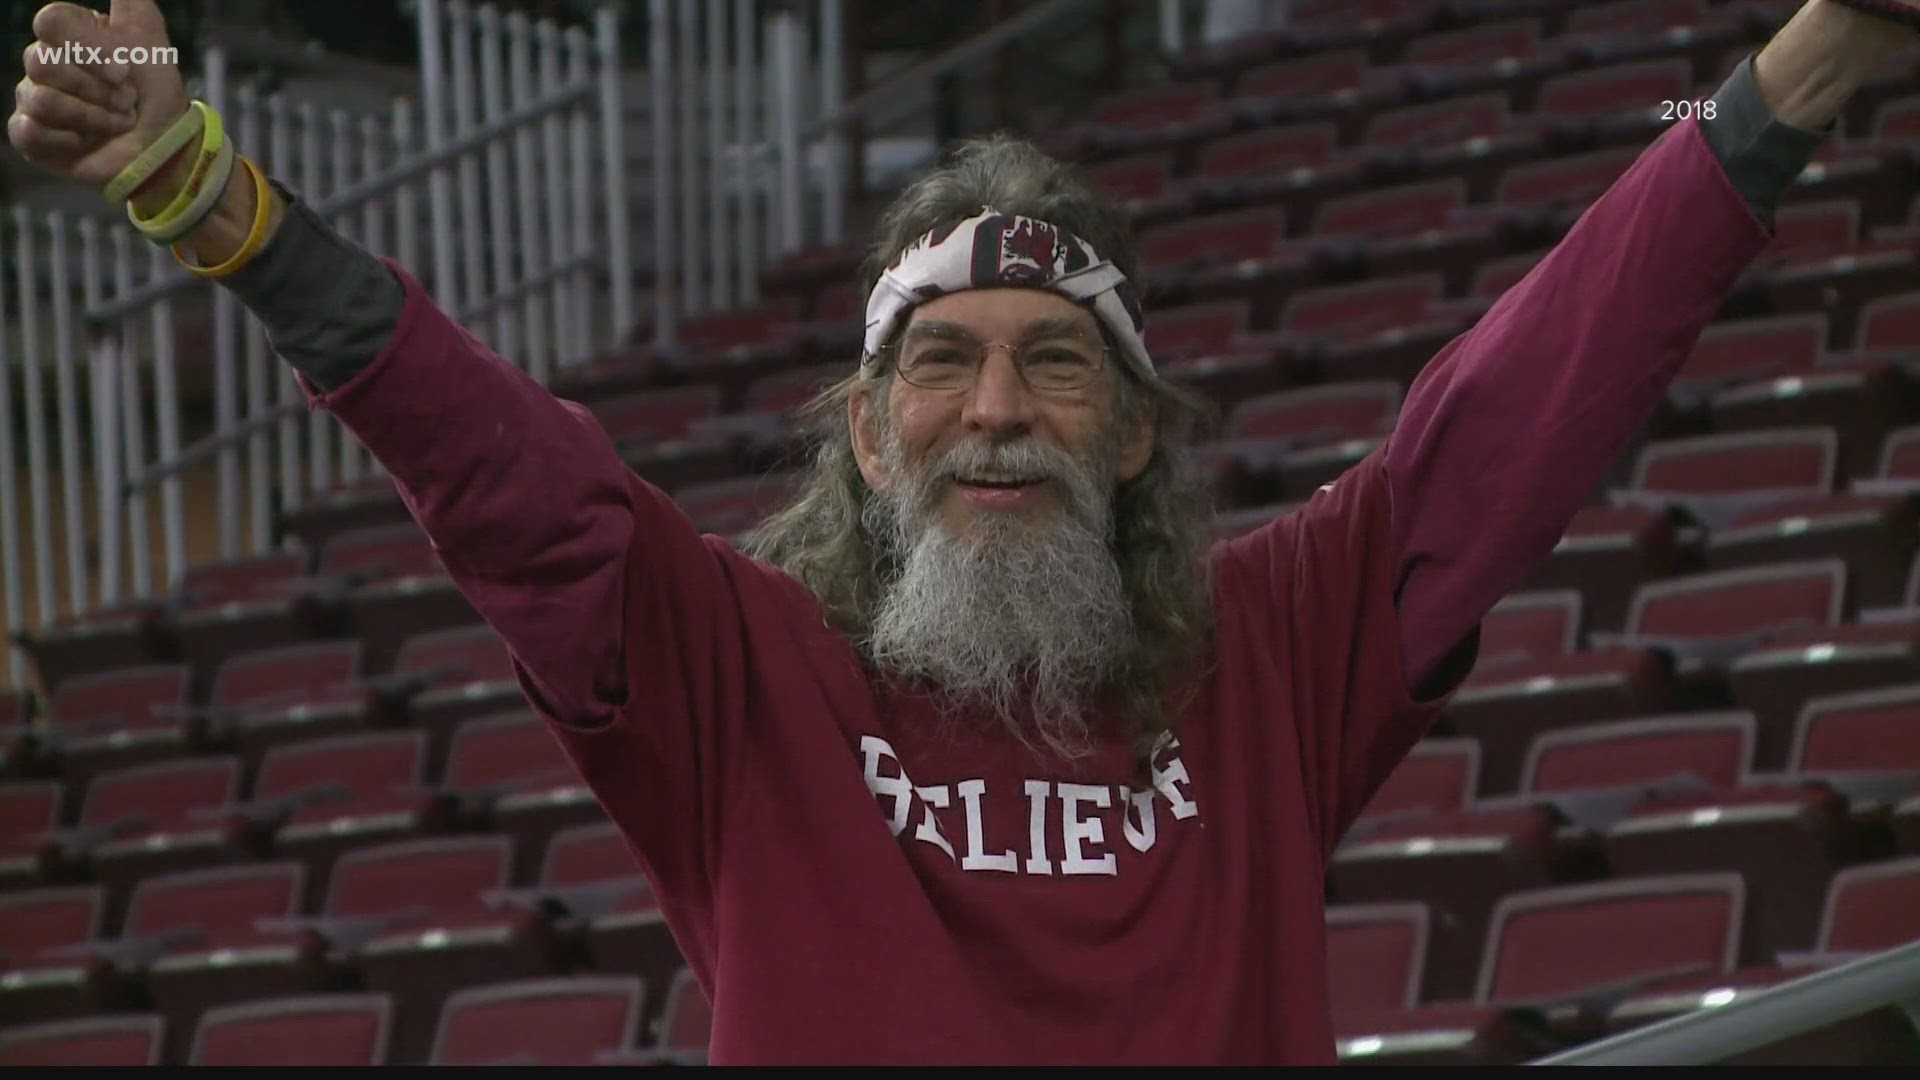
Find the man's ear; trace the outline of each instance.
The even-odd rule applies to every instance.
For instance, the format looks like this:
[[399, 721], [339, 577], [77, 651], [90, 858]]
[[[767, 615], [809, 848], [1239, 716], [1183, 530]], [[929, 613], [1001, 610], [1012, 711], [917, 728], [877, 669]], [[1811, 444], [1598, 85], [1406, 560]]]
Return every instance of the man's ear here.
[[1148, 403], [1132, 411], [1132, 415], [1123, 417], [1121, 422], [1124, 426], [1119, 463], [1119, 480], [1124, 483], [1133, 481], [1146, 469], [1152, 458], [1157, 436], [1156, 409]]
[[849, 428], [855, 460], [869, 488], [875, 491], [884, 493], [886, 476], [874, 421], [874, 409], [885, 407], [885, 403], [877, 398], [879, 391], [876, 384], [858, 389], [850, 395], [847, 403]]

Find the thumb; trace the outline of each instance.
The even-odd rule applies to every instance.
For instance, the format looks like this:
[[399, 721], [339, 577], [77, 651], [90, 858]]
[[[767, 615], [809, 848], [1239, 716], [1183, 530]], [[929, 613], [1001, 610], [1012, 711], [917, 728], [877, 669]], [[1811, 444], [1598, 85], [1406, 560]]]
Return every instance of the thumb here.
[[107, 25], [125, 40], [146, 44], [162, 44], [167, 41], [165, 19], [154, 0], [111, 0]]

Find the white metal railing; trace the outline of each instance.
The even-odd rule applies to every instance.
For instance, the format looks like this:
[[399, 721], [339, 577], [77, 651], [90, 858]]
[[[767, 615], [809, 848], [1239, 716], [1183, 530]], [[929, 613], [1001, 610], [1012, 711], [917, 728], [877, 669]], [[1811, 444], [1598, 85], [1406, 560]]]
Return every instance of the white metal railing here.
[[1717, 1007], [1702, 1009], [1535, 1060], [1532, 1065], [1710, 1065], [1801, 1036], [1887, 1006], [1901, 1007], [1920, 1026], [1920, 941], [1816, 972], [1750, 997], [1739, 997]]
[[[307, 410], [290, 372], [272, 357], [262, 328], [226, 291], [188, 276], [163, 250], [138, 241], [111, 208], [92, 214], [19, 208], [13, 216], [16, 261], [15, 314], [0, 331], [0, 446], [0, 606], [13, 635], [173, 589], [189, 565], [183, 474], [212, 461], [218, 557], [264, 552], [275, 544], [274, 516], [318, 493], [378, 476], [378, 465], [326, 414]], [[207, 49], [200, 93], [226, 116], [239, 146], [350, 238], [405, 265], [478, 335], [538, 378], [602, 352], [632, 333], [634, 306], [618, 5], [602, 6], [589, 26], [564, 27], [453, 0], [421, 0], [421, 94], [394, 100], [389, 116], [357, 115], [229, 85], [227, 55]], [[183, 346], [207, 358], [214, 433], [195, 447], [183, 446], [186, 401], [180, 382]], [[26, 682], [25, 658], [16, 646], [8, 659], [9, 682]], [[25, 400], [14, 401], [14, 370]]]

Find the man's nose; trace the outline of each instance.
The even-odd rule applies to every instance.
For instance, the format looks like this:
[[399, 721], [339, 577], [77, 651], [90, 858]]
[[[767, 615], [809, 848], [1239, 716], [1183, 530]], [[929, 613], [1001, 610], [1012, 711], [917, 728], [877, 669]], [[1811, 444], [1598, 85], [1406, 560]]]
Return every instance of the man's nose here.
[[975, 383], [968, 393], [965, 420], [970, 429], [997, 436], [1021, 434], [1032, 426], [1035, 402], [1018, 368], [1014, 352], [1007, 347], [989, 347], [982, 360]]

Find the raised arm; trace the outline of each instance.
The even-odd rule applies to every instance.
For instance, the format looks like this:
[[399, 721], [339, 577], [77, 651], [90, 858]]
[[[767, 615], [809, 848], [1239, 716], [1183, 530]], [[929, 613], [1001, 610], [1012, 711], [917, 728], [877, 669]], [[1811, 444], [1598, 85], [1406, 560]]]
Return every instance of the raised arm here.
[[1464, 673], [1457, 650], [1495, 602], [1526, 579], [1653, 414], [1665, 390], [1745, 269], [1771, 239], [1771, 212], [1851, 96], [1920, 35], [1894, 23], [1823, 0], [1811, 0], [1716, 94], [1716, 119], [1685, 121], [1666, 131], [1530, 274], [1501, 297], [1474, 329], [1448, 345], [1411, 386], [1385, 456], [1403, 573], [1399, 605], [1409, 679], [1431, 691], [1453, 685]]
[[[700, 536], [669, 498], [625, 468], [604, 430], [582, 407], [556, 398], [441, 312], [407, 271], [341, 238], [284, 188], [267, 190], [265, 245], [251, 261], [217, 279], [264, 322], [277, 353], [297, 372], [312, 405], [329, 410], [382, 463], [455, 582], [508, 647], [529, 700], [554, 726], [595, 791], [628, 826], [659, 880], [691, 899], [704, 890], [707, 830], [690, 823], [715, 810], [726, 735], [739, 713], [741, 636], [720, 540]], [[26, 84], [8, 134], [28, 160], [97, 190], [103, 188], [189, 109], [178, 72], [169, 66], [112, 73], [97, 65], [42, 63], [29, 54]], [[73, 5], [52, 5], [35, 17], [41, 42], [164, 45], [166, 30], [151, 0], [119, 0], [109, 22]], [[208, 215], [180, 241], [184, 261], [214, 269], [243, 252], [260, 207], [251, 173], [237, 169]], [[136, 218], [150, 221], [184, 188], [191, 146], [131, 196]]]

